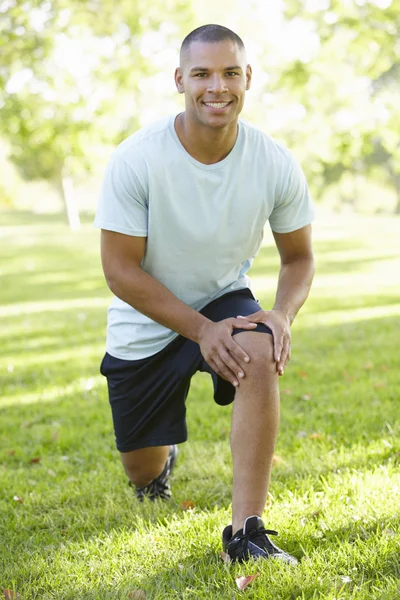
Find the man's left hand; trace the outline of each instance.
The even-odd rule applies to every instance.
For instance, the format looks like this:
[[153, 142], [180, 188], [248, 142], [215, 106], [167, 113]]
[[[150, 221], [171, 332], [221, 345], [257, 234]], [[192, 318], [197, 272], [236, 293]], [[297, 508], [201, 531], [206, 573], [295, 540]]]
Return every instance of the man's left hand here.
[[278, 310], [273, 310], [267, 311], [261, 310], [247, 316], [239, 316], [236, 318], [244, 319], [252, 323], [260, 323], [266, 325], [272, 330], [274, 342], [274, 357], [277, 367], [278, 374], [282, 377], [286, 364], [290, 361], [291, 343], [291, 336], [290, 323], [288, 317], [282, 312]]

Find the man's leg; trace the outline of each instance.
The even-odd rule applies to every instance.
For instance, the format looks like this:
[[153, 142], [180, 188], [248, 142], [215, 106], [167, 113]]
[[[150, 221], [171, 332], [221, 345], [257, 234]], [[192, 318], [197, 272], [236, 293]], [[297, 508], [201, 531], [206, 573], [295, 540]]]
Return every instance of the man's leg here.
[[251, 362], [245, 367], [246, 376], [240, 383], [235, 395], [231, 433], [231, 446], [233, 461], [232, 534], [243, 528], [244, 519], [253, 515], [262, 515], [267, 497], [273, 455], [279, 424], [279, 399], [278, 376], [273, 358], [273, 335], [259, 332], [240, 332], [235, 335], [235, 339], [248, 354]]
[[168, 456], [170, 450], [170, 446], [159, 446], [157, 447], [148, 447], [128, 452], [120, 453], [121, 459], [126, 473], [133, 484], [137, 487], [141, 488], [146, 486], [159, 476], [164, 469]]

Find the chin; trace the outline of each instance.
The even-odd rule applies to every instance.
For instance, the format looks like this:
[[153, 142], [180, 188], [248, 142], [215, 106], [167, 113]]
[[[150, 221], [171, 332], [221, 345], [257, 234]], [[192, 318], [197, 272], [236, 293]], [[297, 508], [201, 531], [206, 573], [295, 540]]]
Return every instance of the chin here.
[[227, 127], [233, 123], [237, 118], [237, 116], [231, 117], [225, 117], [221, 116], [221, 117], [216, 116], [213, 118], [202, 119], [202, 123], [206, 126], [213, 129], [221, 129]]

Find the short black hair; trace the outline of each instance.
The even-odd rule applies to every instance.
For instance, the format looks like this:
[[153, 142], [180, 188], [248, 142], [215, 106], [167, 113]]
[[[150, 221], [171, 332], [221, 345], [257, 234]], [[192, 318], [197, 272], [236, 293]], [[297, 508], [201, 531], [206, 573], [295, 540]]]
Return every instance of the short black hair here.
[[228, 28], [217, 24], [207, 24], [197, 28], [188, 34], [183, 41], [180, 50], [180, 54], [181, 62], [183, 54], [189, 47], [192, 42], [198, 41], [210, 43], [214, 43], [227, 40], [230, 40], [236, 43], [241, 50], [245, 49], [242, 39], [234, 32]]

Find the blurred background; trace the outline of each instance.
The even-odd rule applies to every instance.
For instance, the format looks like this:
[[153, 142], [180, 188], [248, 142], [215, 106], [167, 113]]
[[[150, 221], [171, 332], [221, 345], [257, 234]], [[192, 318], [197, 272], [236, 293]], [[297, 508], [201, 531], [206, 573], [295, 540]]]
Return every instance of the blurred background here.
[[199, 25], [215, 22], [232, 28], [244, 39], [254, 76], [242, 116], [288, 146], [301, 162], [316, 203], [336, 213], [400, 214], [400, 4], [399, 0], [161, 0], [0, 0], [0, 215], [11, 210], [63, 214], [72, 229], [78, 229], [82, 216], [94, 211], [107, 162], [114, 147], [141, 126], [157, 118], [180, 111], [184, 100], [176, 93], [173, 77], [183, 36]]

